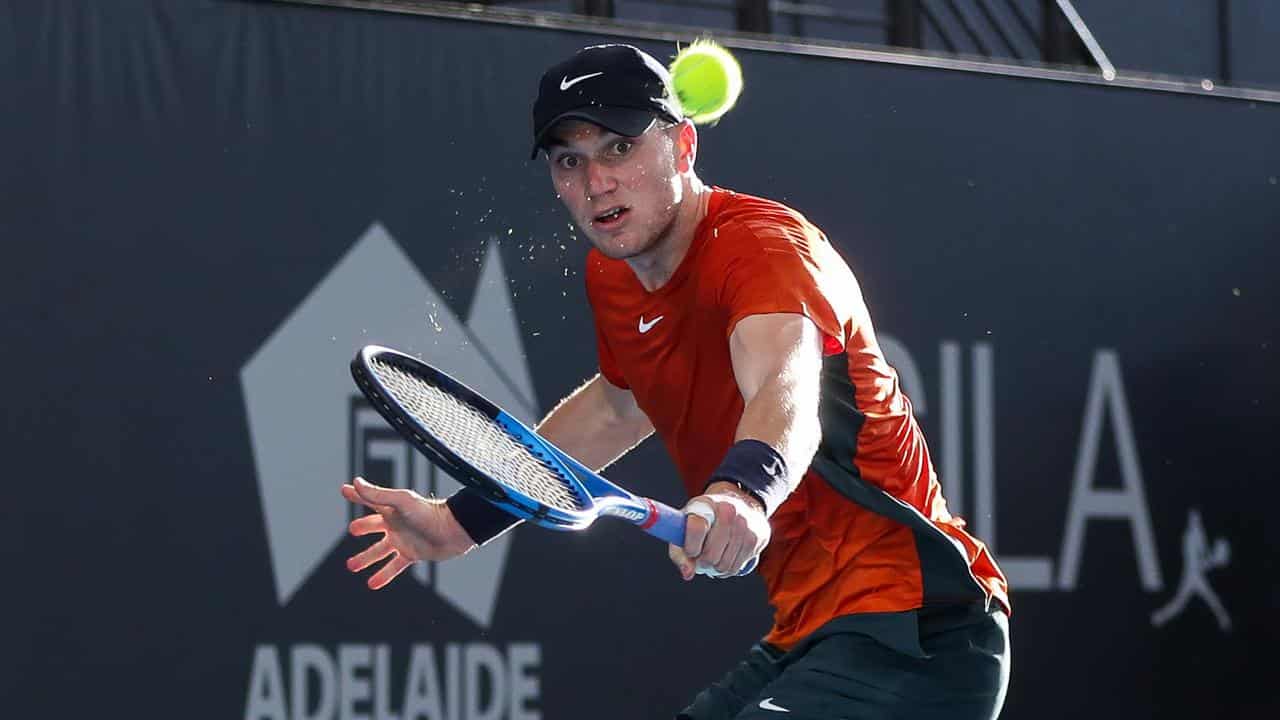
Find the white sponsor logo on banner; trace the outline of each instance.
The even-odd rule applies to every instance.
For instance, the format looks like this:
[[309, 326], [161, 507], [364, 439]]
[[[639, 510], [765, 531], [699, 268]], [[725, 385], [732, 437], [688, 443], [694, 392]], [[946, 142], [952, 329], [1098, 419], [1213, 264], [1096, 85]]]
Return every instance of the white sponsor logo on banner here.
[[[242, 367], [241, 377], [277, 599], [285, 607], [334, 549], [359, 510], [339, 496], [337, 486], [359, 473], [427, 495], [448, 496], [458, 484], [423, 459], [394, 433], [356, 390], [347, 367], [359, 346], [382, 344], [413, 354], [446, 370], [525, 421], [534, 421], [537, 404], [496, 240], [486, 247], [477, 288], [463, 319], [456, 314], [381, 225], [374, 224]], [[529, 707], [538, 697], [539, 645], [525, 642], [502, 646], [478, 642], [437, 646], [416, 643], [393, 669], [390, 645], [352, 643], [329, 648], [313, 643], [257, 646], [250, 671], [245, 716], [252, 718], [438, 718], [442, 720], [533, 720], [539, 713]], [[396, 582], [419, 582], [466, 616], [479, 629], [492, 625], [511, 536], [503, 536], [455, 561], [418, 564]], [[393, 674], [403, 679], [401, 696], [390, 698], [387, 684]]]
[[[1076, 442], [1074, 470], [1065, 478], [1071, 488], [1058, 555], [1019, 556], [1001, 552], [996, 556], [1014, 591], [1076, 591], [1086, 545], [1086, 531], [1091, 521], [1106, 520], [1127, 524], [1131, 547], [1098, 550], [1089, 557], [1114, 563], [1118, 558], [1133, 557], [1138, 585], [1149, 594], [1164, 590], [1164, 585], [1145, 484], [1118, 354], [1109, 348], [1094, 351], [1088, 383], [1083, 389], [1085, 405], [1078, 438], [1063, 437], [1063, 442]], [[951, 513], [968, 518], [975, 534], [994, 551], [998, 542], [996, 500], [995, 350], [990, 342], [979, 342], [970, 347], [968, 384], [964, 381], [962, 345], [948, 341], [940, 344], [937, 404], [932, 404], [923, 377], [909, 349], [892, 335], [880, 334], [880, 343], [887, 360], [895, 367], [919, 417], [938, 412], [938, 426], [930, 445], [939, 451], [938, 471]], [[1184, 576], [1190, 575], [1178, 597], [1200, 595], [1213, 608], [1223, 630], [1230, 628], [1224, 611], [1202, 575], [1206, 570], [1225, 564], [1229, 547], [1220, 539], [1211, 552], [1197, 548], [1205, 543], [1198, 515], [1193, 511], [1185, 543], [1200, 543], [1195, 550], [1184, 549]], [[1108, 439], [1113, 443], [1119, 464], [1119, 488], [1098, 486], [1100, 448]], [[968, 398], [969, 423], [965, 423], [964, 397]], [[965, 464], [967, 429], [970, 464]]]

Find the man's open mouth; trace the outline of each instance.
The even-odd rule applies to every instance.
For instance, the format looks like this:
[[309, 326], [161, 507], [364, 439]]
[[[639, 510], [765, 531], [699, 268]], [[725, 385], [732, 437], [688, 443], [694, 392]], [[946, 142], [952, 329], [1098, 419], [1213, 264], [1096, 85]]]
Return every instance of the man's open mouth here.
[[630, 212], [629, 208], [623, 207], [618, 207], [596, 216], [593, 221], [594, 225], [607, 228], [617, 224]]

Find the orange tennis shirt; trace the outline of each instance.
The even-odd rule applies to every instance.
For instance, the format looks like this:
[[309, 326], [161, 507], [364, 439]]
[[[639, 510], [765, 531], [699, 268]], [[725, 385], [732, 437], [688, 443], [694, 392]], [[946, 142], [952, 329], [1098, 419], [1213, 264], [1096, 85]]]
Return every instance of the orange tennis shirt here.
[[771, 517], [772, 539], [759, 564], [776, 617], [766, 641], [786, 649], [834, 618], [855, 614], [905, 611], [938, 604], [996, 600], [1007, 609], [1007, 583], [984, 544], [966, 532], [963, 520], [948, 513], [923, 435], [893, 368], [884, 360], [855, 276], [821, 231], [800, 214], [780, 203], [713, 187], [707, 211], [682, 262], [667, 283], [652, 293], [645, 290], [625, 261], [610, 259], [593, 249], [587, 257], [586, 285], [594, 316], [601, 374], [615, 386], [630, 389], [671, 455], [690, 496], [700, 494], [733, 442], [744, 404], [732, 370], [728, 340], [738, 320], [755, 314], [794, 313], [808, 317], [825, 335], [820, 407], [823, 440], [800, 485]]

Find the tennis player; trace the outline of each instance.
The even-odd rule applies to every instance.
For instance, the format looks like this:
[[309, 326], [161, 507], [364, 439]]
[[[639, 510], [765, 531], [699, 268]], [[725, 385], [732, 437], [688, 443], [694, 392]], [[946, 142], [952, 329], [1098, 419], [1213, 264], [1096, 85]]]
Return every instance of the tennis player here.
[[[737, 667], [698, 695], [677, 717], [689, 720], [759, 720], [784, 714], [797, 720], [905, 718], [994, 719], [1003, 704], [1009, 671], [1007, 583], [988, 551], [946, 507], [923, 435], [893, 368], [884, 360], [855, 276], [821, 231], [795, 210], [773, 201], [707, 185], [695, 173], [699, 134], [678, 108], [663, 64], [632, 46], [588, 46], [545, 73], [533, 108], [534, 155], [545, 151], [555, 192], [591, 244], [585, 276], [595, 324], [599, 373], [563, 401], [537, 427], [541, 434], [592, 468], [603, 468], [656, 431], [671, 455], [690, 496], [714, 508], [715, 523], [690, 515], [685, 547], [670, 547], [670, 557], [686, 581], [697, 573], [735, 575], [755, 555], [775, 613], [774, 626]], [[355, 480], [342, 494], [377, 511], [351, 523], [352, 534], [383, 533], [385, 537], [347, 561], [353, 572], [390, 558], [368, 581], [379, 589], [415, 561], [453, 558], [511, 528], [517, 521], [466, 489], [441, 502]]]

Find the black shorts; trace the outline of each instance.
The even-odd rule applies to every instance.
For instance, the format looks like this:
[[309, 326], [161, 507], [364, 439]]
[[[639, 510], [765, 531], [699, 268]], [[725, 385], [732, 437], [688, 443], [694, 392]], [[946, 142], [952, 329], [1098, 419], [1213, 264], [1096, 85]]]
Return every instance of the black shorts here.
[[874, 720], [894, 718], [946, 718], [950, 720], [987, 720], [997, 717], [1004, 702], [1009, 676], [1008, 620], [1003, 610], [976, 605], [947, 607], [866, 617], [850, 616], [835, 619], [787, 653], [761, 642], [752, 648], [748, 658], [717, 683], [701, 692], [676, 720]]

